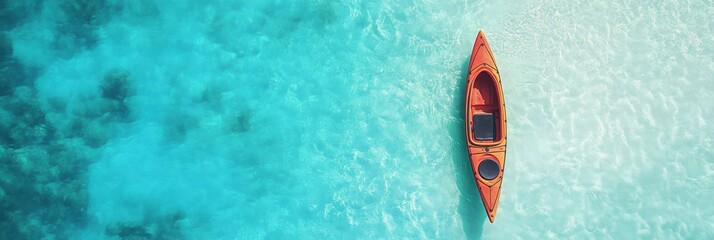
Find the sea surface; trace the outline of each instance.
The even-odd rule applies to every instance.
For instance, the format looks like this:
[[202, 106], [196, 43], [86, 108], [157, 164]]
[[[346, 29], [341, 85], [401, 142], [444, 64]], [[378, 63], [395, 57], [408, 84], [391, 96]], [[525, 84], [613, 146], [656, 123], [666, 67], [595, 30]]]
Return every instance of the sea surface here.
[[[598, 1], [582, 0], [458, 1], [442, 0], [392, 1], [270, 0], [260, 1], [0, 0], [0, 239], [581, 239], [714, 239], [714, 5], [713, 1]], [[487, 34], [501, 74], [509, 122], [507, 165], [496, 223], [488, 223], [466, 157], [463, 128], [463, 108], [466, 68], [475, 36], [481, 28]]]

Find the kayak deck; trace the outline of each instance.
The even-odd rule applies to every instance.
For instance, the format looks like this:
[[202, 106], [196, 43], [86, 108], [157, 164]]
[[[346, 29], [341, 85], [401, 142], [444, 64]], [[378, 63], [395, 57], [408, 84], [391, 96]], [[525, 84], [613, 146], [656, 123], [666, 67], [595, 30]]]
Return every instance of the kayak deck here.
[[467, 148], [474, 178], [488, 218], [490, 222], [494, 222], [497, 210], [504, 171], [507, 137], [505, 108], [500, 77], [490, 48], [484, 34], [480, 31], [474, 44], [467, 77], [465, 112], [465, 127]]

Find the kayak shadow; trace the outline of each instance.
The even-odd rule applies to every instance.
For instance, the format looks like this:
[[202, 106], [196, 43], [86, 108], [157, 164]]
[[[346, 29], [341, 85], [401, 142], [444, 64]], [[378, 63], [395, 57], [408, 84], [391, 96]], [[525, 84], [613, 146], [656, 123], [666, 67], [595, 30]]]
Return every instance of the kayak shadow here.
[[464, 109], [466, 81], [466, 76], [468, 69], [468, 58], [462, 66], [459, 77], [457, 81], [458, 87], [455, 89], [454, 96], [458, 96], [453, 103], [452, 109], [458, 109], [454, 118], [458, 120], [449, 123], [448, 129], [451, 134], [454, 144], [451, 145], [451, 156], [454, 162], [456, 177], [456, 183], [460, 192], [458, 212], [462, 219], [463, 229], [467, 239], [481, 239], [486, 216], [476, 185], [471, 169], [471, 165], [468, 160], [468, 156], [464, 140], [466, 137], [464, 131]]

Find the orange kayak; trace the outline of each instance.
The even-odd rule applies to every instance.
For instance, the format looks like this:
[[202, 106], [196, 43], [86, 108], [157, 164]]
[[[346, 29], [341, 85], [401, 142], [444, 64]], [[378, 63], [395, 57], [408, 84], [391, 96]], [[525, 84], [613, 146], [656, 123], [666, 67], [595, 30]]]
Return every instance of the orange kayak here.
[[467, 146], [472, 169], [481, 198], [490, 222], [494, 222], [497, 211], [504, 171], [507, 138], [505, 105], [499, 73], [490, 47], [483, 32], [479, 31], [473, 48], [468, 70], [465, 106], [465, 126]]

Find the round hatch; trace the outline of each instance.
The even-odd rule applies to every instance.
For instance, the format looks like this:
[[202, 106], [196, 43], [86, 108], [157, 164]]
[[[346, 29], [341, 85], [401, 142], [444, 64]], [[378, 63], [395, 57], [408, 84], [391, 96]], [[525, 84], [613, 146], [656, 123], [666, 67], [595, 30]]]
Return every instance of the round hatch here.
[[497, 162], [491, 159], [485, 159], [479, 163], [478, 170], [479, 173], [482, 178], [488, 180], [492, 180], [496, 178], [499, 174], [500, 170], [500, 168]]

